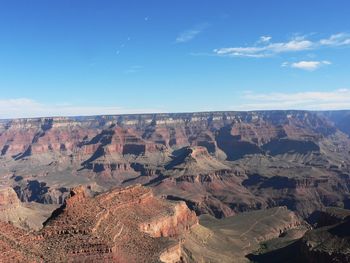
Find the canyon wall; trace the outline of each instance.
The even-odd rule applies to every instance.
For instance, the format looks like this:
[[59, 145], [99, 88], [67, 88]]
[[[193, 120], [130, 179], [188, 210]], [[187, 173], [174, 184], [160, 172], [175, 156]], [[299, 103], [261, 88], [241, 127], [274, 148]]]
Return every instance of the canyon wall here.
[[14, 188], [21, 201], [57, 204], [62, 204], [69, 193], [69, 189], [77, 185], [93, 187], [95, 192], [105, 191], [113, 187], [140, 184], [153, 187], [156, 194], [174, 200], [182, 200], [199, 215], [206, 212], [219, 218], [230, 216], [236, 213], [258, 209], [285, 206], [306, 218], [316, 210], [328, 206], [350, 207], [350, 201], [350, 140], [339, 120], [347, 115], [302, 111], [259, 111], [255, 112], [219, 112], [127, 115], [108, 116], [1, 120], [0, 125], [0, 183]]

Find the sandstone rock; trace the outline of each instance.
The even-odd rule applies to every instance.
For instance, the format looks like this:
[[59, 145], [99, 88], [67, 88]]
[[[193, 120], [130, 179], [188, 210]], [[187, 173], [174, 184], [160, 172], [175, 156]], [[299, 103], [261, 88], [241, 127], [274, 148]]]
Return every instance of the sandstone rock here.
[[86, 117], [20, 119], [0, 122], [0, 173], [3, 183], [14, 188], [22, 201], [34, 201], [45, 203], [62, 204], [69, 193], [68, 189], [80, 184], [86, 185], [97, 183], [104, 189], [117, 186], [126, 186], [139, 183], [156, 188], [156, 193], [162, 196], [169, 196], [186, 201], [198, 214], [209, 213], [218, 217], [225, 217], [241, 212], [284, 205], [306, 218], [316, 209], [321, 209], [327, 206], [349, 207], [350, 163], [349, 155], [350, 147], [350, 138], [338, 129], [347, 132], [339, 120], [348, 116], [344, 113], [320, 113], [304, 111], [260, 111], [256, 112], [215, 112], [172, 114], [148, 114]]
[[[115, 189], [91, 198], [84, 187], [79, 187], [72, 189], [70, 196], [62, 207], [53, 212], [52, 216], [45, 222], [44, 228], [37, 232], [18, 235], [14, 234], [20, 231], [0, 223], [0, 227], [6, 229], [5, 233], [0, 233], [0, 240], [4, 240], [4, 246], [0, 246], [0, 257], [6, 254], [5, 247], [19, 251], [13, 254], [19, 258], [32, 259], [45, 262], [80, 262], [84, 261], [107, 262], [179, 262], [181, 255], [181, 247], [178, 241], [192, 226], [198, 222], [196, 216], [188, 209], [184, 203], [173, 203], [154, 197], [150, 189], [138, 185], [123, 189]], [[148, 229], [144, 227], [146, 221]]]
[[20, 206], [20, 201], [17, 196], [16, 192], [10, 187], [0, 187], [0, 209], [12, 208], [16, 208]]
[[198, 220], [194, 212], [190, 211], [184, 202], [180, 202], [173, 205], [172, 210], [173, 210], [171, 215], [162, 215], [164, 216], [159, 215], [154, 218], [150, 221], [147, 221], [141, 224], [140, 227], [141, 231], [149, 234], [153, 237], [177, 237], [184, 233], [184, 232], [189, 231], [192, 226], [198, 224]]

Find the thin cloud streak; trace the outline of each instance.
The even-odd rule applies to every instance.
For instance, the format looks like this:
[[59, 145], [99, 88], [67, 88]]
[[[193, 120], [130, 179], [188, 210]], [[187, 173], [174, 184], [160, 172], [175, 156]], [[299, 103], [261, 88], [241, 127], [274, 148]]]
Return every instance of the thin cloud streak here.
[[271, 42], [271, 37], [267, 36], [263, 36], [258, 40], [256, 44], [252, 46], [242, 47], [230, 47], [214, 49], [213, 53], [219, 56], [240, 57], [250, 57], [259, 58], [270, 57], [281, 53], [298, 52], [304, 51], [313, 50], [324, 47], [325, 48], [331, 48], [345, 46], [350, 46], [350, 34], [344, 33], [337, 33], [339, 34], [334, 34], [327, 38], [314, 41], [308, 39], [304, 36], [295, 37], [290, 40], [286, 42]]
[[49, 105], [37, 102], [37, 101], [26, 98], [18, 98], [16, 99], [0, 99], [0, 119], [23, 118], [47, 117], [60, 116], [80, 116], [103, 115], [131, 114], [138, 113], [161, 113], [165, 110], [153, 108], [155, 109], [131, 109], [115, 106], [78, 106], [66, 104]]
[[311, 91], [307, 92], [285, 93], [263, 93], [245, 92], [241, 99], [245, 102], [239, 105], [231, 109], [238, 110], [284, 110], [288, 109], [305, 110], [331, 110], [350, 109], [350, 89], [340, 89], [332, 91]]
[[182, 32], [178, 35], [176, 39], [176, 43], [184, 43], [188, 42], [192, 40], [204, 31], [208, 26], [208, 24], [200, 24], [202, 25], [198, 25], [193, 28]]

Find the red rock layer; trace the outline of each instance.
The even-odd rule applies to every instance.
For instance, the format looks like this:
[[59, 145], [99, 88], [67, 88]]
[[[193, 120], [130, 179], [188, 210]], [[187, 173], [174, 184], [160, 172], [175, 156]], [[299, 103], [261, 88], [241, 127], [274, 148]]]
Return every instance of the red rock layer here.
[[0, 238], [0, 258], [9, 259], [8, 251], [12, 251], [10, 256], [19, 261], [33, 260], [37, 262], [123, 262], [159, 262], [162, 256], [163, 262], [173, 262], [180, 260], [179, 245], [178, 238], [193, 225], [199, 223], [194, 213], [190, 211], [184, 203], [173, 203], [154, 197], [150, 189], [138, 185], [124, 189], [117, 189], [91, 198], [82, 186], [72, 190], [71, 197], [66, 201], [64, 206], [54, 212], [41, 231], [28, 234], [7, 224], [0, 224], [1, 233]]

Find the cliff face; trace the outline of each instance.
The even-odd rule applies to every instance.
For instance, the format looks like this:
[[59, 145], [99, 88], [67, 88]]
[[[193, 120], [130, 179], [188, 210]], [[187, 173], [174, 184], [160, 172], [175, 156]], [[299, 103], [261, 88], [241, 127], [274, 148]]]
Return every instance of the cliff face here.
[[277, 239], [267, 241], [259, 251], [255, 251], [254, 254], [246, 255], [249, 259], [255, 262], [289, 262], [314, 263], [319, 262], [323, 263], [334, 262], [349, 262], [350, 258], [350, 210], [349, 210], [332, 207], [314, 213], [315, 224], [313, 229], [310, 228], [297, 235], [293, 234], [291, 239], [288, 240], [288, 232], [286, 235], [282, 235]]
[[318, 262], [322, 263], [331, 262], [350, 262], [350, 210], [344, 210], [332, 208], [322, 212], [319, 218], [318, 228], [308, 231], [300, 241], [299, 243], [300, 247], [300, 259], [304, 262]]
[[56, 207], [51, 205], [42, 205], [34, 203], [29, 204], [27, 203], [22, 203], [17, 196], [15, 191], [10, 187], [2, 187], [0, 190], [0, 221], [9, 222], [15, 226], [28, 230], [37, 230], [41, 228], [44, 221], [49, 215]]
[[[250, 253], [259, 249], [262, 242], [288, 235], [290, 231], [297, 231], [302, 235], [306, 230], [304, 223], [295, 214], [284, 207], [278, 207], [270, 209], [243, 213], [233, 216], [224, 218], [219, 220], [207, 215], [201, 216], [199, 224], [193, 227], [191, 232], [187, 233], [184, 243], [184, 258], [189, 262], [232, 262], [232, 258], [236, 262], [249, 262], [245, 256]], [[274, 263], [279, 261], [270, 261]]]
[[[33, 259], [37, 262], [80, 262], [84, 261], [105, 262], [179, 262], [182, 253], [180, 244], [177, 240], [183, 236], [192, 226], [198, 222], [196, 216], [188, 209], [184, 203], [173, 203], [154, 197], [150, 189], [137, 185], [123, 189], [116, 189], [91, 198], [85, 187], [79, 187], [72, 190], [70, 196], [62, 207], [53, 212], [52, 216], [45, 222], [44, 228], [37, 232], [20, 235], [16, 235], [20, 230], [0, 224], [6, 231], [0, 233], [0, 240], [4, 240], [4, 247], [7, 246], [14, 250], [16, 245], [18, 257], [28, 260]], [[0, 250], [1, 258], [7, 257], [5, 250]]]
[[14, 208], [13, 209], [20, 207], [20, 201], [17, 196], [15, 191], [12, 188], [8, 187], [4, 187], [0, 188], [0, 209], [2, 210]]
[[325, 116], [326, 117], [333, 122], [335, 126], [348, 135], [350, 135], [350, 112], [346, 110], [342, 110], [338, 111], [330, 111], [319, 113], [321, 116]]
[[46, 220], [42, 229], [35, 231], [25, 231], [5, 222], [0, 222], [0, 262], [7, 262], [136, 262], [162, 262], [166, 263], [193, 262], [232, 262], [232, 257], [243, 262], [246, 254], [256, 249], [260, 242], [277, 237], [292, 229], [300, 227], [303, 223], [294, 213], [283, 207], [245, 213], [219, 220], [208, 215], [201, 217], [199, 221], [194, 212], [190, 211], [184, 202], [175, 202], [155, 197], [151, 189], [138, 185], [125, 188], [117, 188], [101, 194], [96, 195], [89, 188], [82, 186], [71, 189], [69, 196], [61, 207], [55, 210], [50, 217]]
[[51, 152], [59, 153], [79, 151], [81, 155], [93, 155], [97, 150], [112, 153], [141, 155], [146, 152], [152, 152], [162, 150], [156, 144], [168, 147], [182, 147], [187, 145], [207, 147], [209, 153], [216, 152], [219, 144], [229, 158], [234, 160], [235, 156], [244, 155], [244, 151], [236, 152], [228, 146], [241, 146], [246, 149], [246, 153], [262, 151], [258, 147], [264, 145], [272, 140], [287, 137], [298, 139], [326, 136], [335, 133], [336, 129], [325, 120], [309, 112], [287, 111], [283, 112], [225, 112], [174, 114], [134, 115], [68, 118], [21, 119], [0, 123], [1, 136], [0, 137], [1, 155], [11, 157], [18, 160], [36, 154]]
[[217, 217], [227, 217], [239, 212], [284, 205], [306, 217], [316, 209], [331, 205], [347, 207], [349, 203], [350, 173], [350, 141], [347, 135], [338, 129], [337, 123], [330, 114], [301, 111], [263, 111], [259, 112], [219, 112], [172, 114], [151, 114], [64, 118], [19, 119], [0, 122], [0, 182], [14, 188], [21, 201], [34, 201], [45, 203], [62, 204], [69, 193], [68, 189], [80, 184], [87, 185], [97, 184], [98, 192], [117, 186], [126, 186], [138, 183], [155, 188], [155, 194], [178, 200], [182, 200], [198, 214], [209, 213]]
[[184, 202], [180, 202], [173, 206], [173, 210], [171, 215], [161, 215], [157, 216], [151, 220], [143, 223], [140, 226], [141, 231], [149, 234], [153, 237], [176, 237], [191, 229], [190, 228], [198, 223], [198, 219], [194, 212], [190, 211]]

